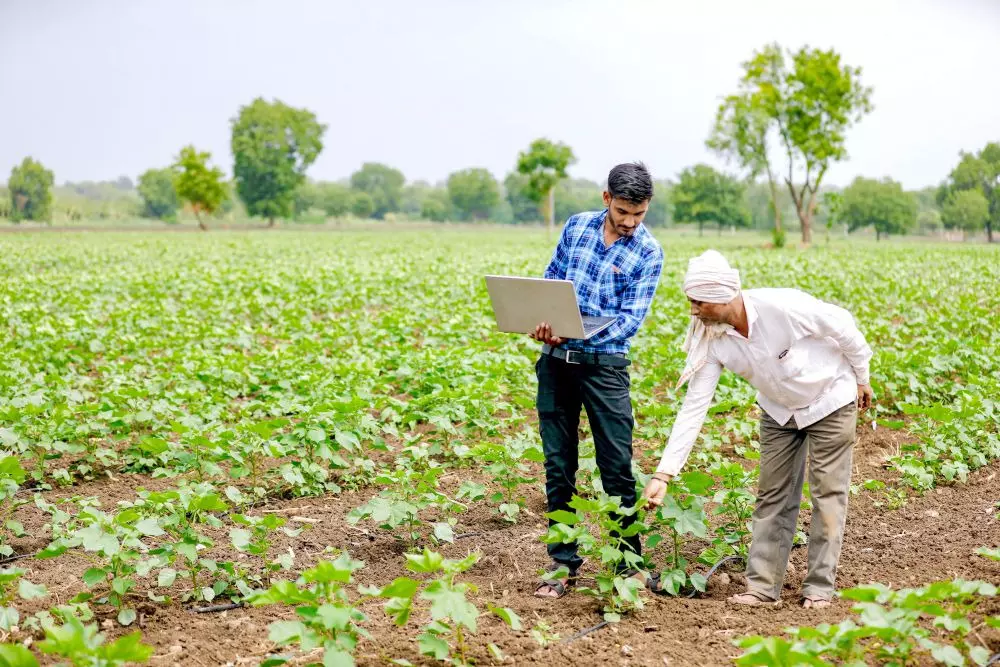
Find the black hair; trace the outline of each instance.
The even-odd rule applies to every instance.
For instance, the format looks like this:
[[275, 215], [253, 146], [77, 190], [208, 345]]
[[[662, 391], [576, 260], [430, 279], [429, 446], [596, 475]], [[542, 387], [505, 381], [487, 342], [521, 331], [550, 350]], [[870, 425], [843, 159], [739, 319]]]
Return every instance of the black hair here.
[[640, 204], [653, 198], [653, 183], [651, 175], [645, 165], [641, 161], [616, 165], [610, 172], [608, 178], [608, 191], [612, 198], [622, 199], [633, 204]]

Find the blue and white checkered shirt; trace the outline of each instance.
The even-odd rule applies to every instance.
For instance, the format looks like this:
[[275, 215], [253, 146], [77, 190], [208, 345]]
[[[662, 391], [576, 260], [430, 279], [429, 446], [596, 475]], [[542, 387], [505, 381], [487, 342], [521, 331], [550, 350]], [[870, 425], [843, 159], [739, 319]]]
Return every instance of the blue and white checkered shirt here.
[[662, 270], [663, 250], [644, 225], [639, 225], [632, 237], [621, 237], [609, 247], [605, 247], [603, 227], [607, 213], [606, 209], [602, 211], [580, 213], [569, 218], [562, 231], [559, 242], [544, 274], [544, 278], [567, 279], [573, 283], [582, 315], [588, 316], [614, 316], [617, 321], [588, 340], [572, 339], [563, 344], [564, 348], [602, 354], [628, 354], [631, 339], [637, 332], [651, 306]]

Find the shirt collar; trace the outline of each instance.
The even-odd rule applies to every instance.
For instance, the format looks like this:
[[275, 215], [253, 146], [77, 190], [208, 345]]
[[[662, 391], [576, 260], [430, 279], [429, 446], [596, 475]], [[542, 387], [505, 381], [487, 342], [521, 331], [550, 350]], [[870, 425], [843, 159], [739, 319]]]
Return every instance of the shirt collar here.
[[[748, 331], [747, 340], [752, 336], [754, 329], [754, 325], [758, 317], [758, 311], [750, 298], [743, 290], [741, 293], [748, 322]], [[743, 337], [735, 328], [731, 328], [726, 331], [727, 334], [741, 338]]]
[[[631, 246], [638, 241], [640, 233], [644, 232], [644, 223], [640, 223], [637, 227], [635, 233], [629, 237], [621, 237], [614, 242], [611, 247], [620, 242], [625, 246]], [[609, 211], [606, 207], [599, 215], [595, 217], [598, 229], [601, 233], [601, 240], [603, 244], [603, 227]]]

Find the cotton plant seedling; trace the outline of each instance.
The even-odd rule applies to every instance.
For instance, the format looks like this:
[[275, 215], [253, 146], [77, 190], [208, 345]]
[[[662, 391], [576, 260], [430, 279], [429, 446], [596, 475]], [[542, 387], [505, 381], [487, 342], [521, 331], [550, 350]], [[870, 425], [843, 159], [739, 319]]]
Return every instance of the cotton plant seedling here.
[[[627, 548], [626, 539], [639, 538], [648, 530], [637, 509], [622, 507], [620, 498], [602, 494], [595, 498], [573, 497], [568, 505], [574, 511], [560, 510], [547, 513], [546, 517], [555, 522], [541, 539], [545, 544], [577, 542], [580, 556], [598, 566], [594, 587], [577, 587], [579, 591], [598, 598], [606, 621], [618, 622], [623, 614], [642, 609], [644, 605], [641, 594], [644, 584], [628, 572], [644, 568], [643, 558]], [[545, 574], [546, 578], [566, 577], [569, 569], [563, 567]], [[623, 527], [623, 518], [636, 515], [636, 519], [628, 528]]]
[[535, 482], [537, 478], [530, 476], [531, 470], [529, 463], [544, 463], [544, 457], [538, 444], [523, 434], [516, 437], [503, 440], [485, 442], [476, 447], [473, 453], [476, 460], [485, 463], [483, 470], [501, 490], [489, 495], [489, 501], [497, 506], [498, 513], [507, 522], [516, 523], [520, 514], [524, 510], [526, 502], [525, 496], [520, 491], [521, 487]]
[[[362, 594], [385, 599], [384, 610], [397, 626], [405, 626], [411, 617], [415, 599], [430, 603], [430, 622], [424, 626], [418, 638], [418, 646], [421, 653], [443, 662], [458, 666], [473, 665], [469, 652], [469, 636], [477, 634], [478, 620], [483, 613], [467, 596], [477, 590], [474, 585], [460, 580], [460, 576], [476, 564], [480, 554], [473, 553], [462, 559], [446, 559], [438, 553], [425, 548], [421, 553], [405, 553], [408, 571], [434, 578], [422, 582], [408, 577], [399, 577], [383, 588], [361, 587]], [[521, 619], [512, 609], [490, 606], [488, 611], [516, 630], [522, 629]]]
[[893, 590], [878, 583], [840, 591], [841, 596], [857, 602], [852, 609], [858, 616], [833, 625], [825, 623], [814, 627], [795, 627], [785, 629], [790, 638], [753, 636], [735, 640], [745, 652], [735, 660], [737, 665], [849, 665], [886, 664], [899, 665], [922, 664], [926, 661], [956, 667], [971, 664], [985, 666], [990, 659], [991, 653], [976, 631], [977, 627], [1000, 625], [999, 620], [992, 616], [979, 621], [977, 609], [985, 599], [997, 595], [996, 585], [981, 581], [947, 580], [912, 589]]
[[18, 458], [14, 456], [4, 456], [0, 452], [0, 560], [10, 556], [14, 553], [12, 547], [6, 543], [8, 532], [15, 537], [22, 537], [26, 535], [22, 524], [13, 518], [15, 510], [28, 502], [18, 498], [18, 493], [26, 478], [26, 474], [22, 467]]
[[[354, 665], [353, 655], [359, 642], [371, 635], [361, 626], [367, 619], [364, 613], [350, 601], [347, 589], [355, 573], [365, 565], [344, 552], [333, 560], [322, 560], [306, 571], [295, 581], [281, 580], [273, 582], [269, 589], [253, 593], [249, 598], [250, 605], [256, 606], [282, 604], [295, 606], [298, 620], [273, 622], [269, 629], [269, 639], [280, 647], [296, 643], [304, 655], [322, 649], [322, 665]], [[262, 664], [281, 665], [288, 660], [274, 655]]]
[[711, 475], [692, 469], [670, 480], [663, 503], [647, 520], [651, 534], [647, 541], [647, 548], [651, 550], [657, 547], [663, 540], [668, 544], [665, 566], [660, 575], [660, 588], [669, 595], [678, 595], [685, 591], [694, 590], [704, 592], [707, 583], [704, 576], [696, 572], [689, 572], [689, 563], [682, 553], [683, 544], [690, 538], [702, 539], [708, 536], [708, 520], [705, 508], [709, 493], [715, 481]]
[[[379, 494], [347, 514], [347, 521], [352, 524], [368, 519], [384, 530], [388, 530], [412, 547], [417, 545], [424, 537], [425, 522], [420, 516], [425, 510], [434, 509], [447, 513], [462, 511], [466, 508], [464, 504], [450, 498], [438, 489], [438, 480], [444, 469], [439, 467], [430, 467], [422, 471], [417, 471], [398, 465], [394, 470], [379, 476], [375, 482], [384, 488]], [[450, 541], [454, 540], [451, 520], [434, 523], [431, 533], [437, 541]]]

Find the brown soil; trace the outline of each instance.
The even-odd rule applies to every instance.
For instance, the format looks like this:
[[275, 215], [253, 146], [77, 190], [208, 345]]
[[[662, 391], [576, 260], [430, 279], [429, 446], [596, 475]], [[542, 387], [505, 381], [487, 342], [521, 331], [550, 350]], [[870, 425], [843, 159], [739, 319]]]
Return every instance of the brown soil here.
[[[838, 600], [830, 610], [804, 610], [796, 604], [798, 587], [804, 575], [807, 549], [794, 549], [781, 609], [748, 609], [729, 606], [724, 598], [742, 590], [742, 576], [735, 572], [711, 579], [707, 595], [694, 600], [648, 596], [645, 610], [575, 641], [564, 641], [601, 620], [594, 600], [576, 592], [556, 601], [532, 597], [538, 574], [548, 565], [542, 543], [544, 498], [537, 484], [526, 489], [529, 513], [514, 527], [500, 520], [488, 503], [477, 503], [460, 516], [455, 533], [475, 533], [441, 549], [447, 557], [460, 557], [477, 550], [482, 557], [464, 579], [479, 588], [472, 601], [485, 612], [488, 604], [515, 609], [527, 627], [518, 633], [485, 613], [469, 649], [479, 665], [493, 663], [486, 646], [491, 642], [503, 649], [508, 664], [583, 665], [726, 665], [740, 652], [731, 640], [748, 634], [779, 634], [786, 626], [839, 621], [850, 616], [850, 601]], [[1000, 544], [1000, 522], [996, 517], [1000, 462], [972, 474], [967, 485], [941, 488], [892, 511], [878, 506], [880, 495], [863, 491], [852, 497], [838, 580], [840, 588], [876, 581], [897, 587], [956, 577], [1000, 583], [1000, 564], [973, 554], [979, 546]], [[194, 614], [178, 604], [164, 606], [145, 601], [138, 605], [144, 641], [157, 648], [151, 665], [252, 665], [272, 653], [297, 654], [293, 648], [281, 651], [268, 641], [268, 624], [279, 619], [294, 619], [295, 610], [281, 606], [239, 609], [215, 614]], [[272, 554], [294, 548], [297, 568], [305, 568], [323, 556], [327, 548], [344, 548], [367, 564], [354, 583], [382, 585], [405, 573], [402, 544], [391, 535], [370, 525], [348, 526], [343, 517], [372, 494], [368, 491], [321, 498], [304, 498], [274, 503], [263, 510], [314, 520], [298, 538], [278, 537]], [[415, 640], [427, 611], [419, 608], [405, 628], [399, 630], [387, 620], [376, 600], [363, 605], [374, 641], [363, 641], [356, 652], [359, 665], [389, 664], [384, 657], [404, 658], [415, 664], [435, 664], [419, 655]], [[28, 570], [29, 580], [47, 585], [50, 597], [21, 605], [23, 615], [67, 600], [84, 589], [80, 576], [91, 564], [83, 554], [68, 553], [51, 561], [23, 560], [15, 564]], [[908, 437], [904, 431], [859, 429], [854, 483], [871, 478], [891, 480], [881, 461]], [[137, 487], [164, 489], [176, 482], [133, 475], [120, 475], [45, 494], [49, 501], [73, 495], [96, 495], [107, 510], [120, 500], [133, 498]], [[46, 545], [45, 516], [30, 503], [16, 512], [31, 537], [11, 542], [18, 554]], [[527, 631], [539, 621], [546, 621], [563, 639], [541, 649]], [[236, 557], [224, 532], [207, 531], [219, 545], [206, 554], [222, 559]], [[461, 479], [480, 478], [476, 472], [460, 468], [443, 481], [446, 492], [453, 495]], [[122, 633], [109, 612], [99, 616], [111, 637]], [[1000, 633], [985, 635], [993, 652], [1000, 651]], [[981, 611], [1000, 614], [1000, 599], [993, 599]], [[692, 557], [703, 546], [689, 545]]]

